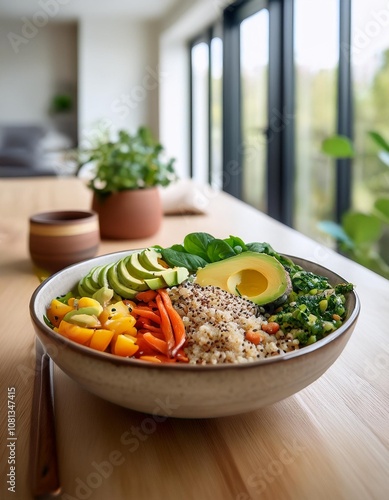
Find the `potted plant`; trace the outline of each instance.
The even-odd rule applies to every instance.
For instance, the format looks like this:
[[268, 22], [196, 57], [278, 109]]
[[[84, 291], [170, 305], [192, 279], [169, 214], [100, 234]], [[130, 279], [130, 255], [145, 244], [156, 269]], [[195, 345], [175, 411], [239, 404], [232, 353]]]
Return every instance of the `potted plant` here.
[[[377, 197], [373, 200], [371, 210], [366, 212], [349, 209], [343, 216], [340, 224], [330, 221], [321, 221], [319, 227], [326, 233], [333, 237], [338, 245], [339, 251], [364, 266], [389, 279], [389, 197], [387, 186], [388, 175], [385, 171], [385, 176], [377, 180], [377, 184], [380, 188]], [[322, 152], [333, 158], [353, 158], [355, 154], [352, 142], [345, 136], [336, 135], [326, 139], [322, 145]], [[379, 148], [378, 158], [389, 168], [389, 144], [377, 131], [369, 131], [369, 136]]]
[[96, 211], [99, 216], [101, 237], [115, 239], [131, 239], [144, 238], [155, 234], [159, 229], [162, 219], [162, 208], [158, 186], [166, 186], [176, 179], [174, 168], [174, 159], [165, 159], [163, 155], [164, 149], [153, 137], [149, 129], [143, 126], [138, 128], [135, 134], [131, 134], [125, 130], [120, 130], [115, 140], [111, 139], [107, 130], [91, 147], [79, 151], [77, 174], [86, 163], [92, 163], [92, 176], [87, 185], [93, 192], [92, 209]]

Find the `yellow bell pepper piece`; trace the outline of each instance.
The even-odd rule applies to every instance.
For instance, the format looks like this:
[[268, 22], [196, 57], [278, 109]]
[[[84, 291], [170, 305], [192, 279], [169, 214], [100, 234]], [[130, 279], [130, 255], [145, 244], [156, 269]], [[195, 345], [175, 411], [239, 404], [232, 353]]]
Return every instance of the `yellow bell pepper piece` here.
[[82, 327], [72, 324], [62, 320], [58, 328], [58, 332], [62, 335], [80, 344], [84, 345], [88, 345], [95, 331], [94, 329]]
[[107, 320], [103, 325], [104, 328], [112, 331], [116, 334], [121, 334], [128, 333], [132, 335], [136, 335], [136, 328], [134, 333], [135, 318], [131, 316], [121, 317], [117, 319]]
[[128, 306], [121, 301], [111, 304], [110, 304], [104, 308], [103, 312], [100, 314], [99, 318], [102, 324], [104, 324], [109, 320], [114, 320], [119, 318], [131, 316], [130, 311]]
[[58, 327], [61, 321], [65, 315], [74, 309], [70, 306], [63, 303], [56, 299], [52, 299], [50, 306], [47, 311], [47, 317], [54, 326]]
[[74, 298], [76, 297], [70, 297], [68, 301], [68, 305], [72, 307], [74, 309], [75, 309], [78, 303], [78, 299]]
[[98, 315], [102, 313], [103, 312], [103, 308], [100, 303], [96, 300], [92, 298], [88, 297], [83, 297], [78, 300], [77, 307], [78, 309], [91, 307], [95, 308], [99, 311]]
[[114, 332], [106, 329], [98, 329], [96, 330], [95, 330], [92, 337], [90, 341], [89, 347], [100, 351], [105, 351], [109, 345], [114, 335]]
[[129, 357], [134, 355], [138, 350], [139, 346], [135, 344], [135, 340], [133, 337], [121, 334], [112, 341], [111, 348], [113, 354], [125, 357]]

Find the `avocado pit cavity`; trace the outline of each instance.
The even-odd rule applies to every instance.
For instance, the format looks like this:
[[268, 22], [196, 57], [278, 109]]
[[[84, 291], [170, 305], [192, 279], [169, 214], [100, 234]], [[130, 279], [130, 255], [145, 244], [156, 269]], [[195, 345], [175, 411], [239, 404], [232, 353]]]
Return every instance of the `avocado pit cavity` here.
[[230, 276], [227, 281], [228, 290], [235, 295], [238, 291], [238, 295], [248, 297], [257, 296], [264, 293], [268, 287], [268, 281], [266, 277], [260, 272], [254, 269], [244, 269]]

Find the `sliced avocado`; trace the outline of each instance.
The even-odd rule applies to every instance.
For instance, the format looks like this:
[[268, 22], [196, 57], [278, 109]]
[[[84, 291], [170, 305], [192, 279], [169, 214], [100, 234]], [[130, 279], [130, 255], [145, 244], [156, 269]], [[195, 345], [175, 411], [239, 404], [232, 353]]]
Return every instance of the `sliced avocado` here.
[[93, 286], [94, 289], [97, 290], [101, 287], [100, 286], [98, 282], [98, 276], [100, 268], [100, 266], [94, 266], [90, 271], [87, 276], [90, 282], [91, 286]]
[[103, 307], [107, 305], [113, 297], [114, 293], [113, 289], [107, 287], [103, 287], [93, 294], [92, 298], [93, 298], [99, 302]]
[[101, 324], [99, 320], [96, 316], [87, 314], [74, 314], [68, 321], [68, 322], [81, 327], [92, 328], [96, 328], [101, 326]]
[[84, 276], [80, 281], [78, 287], [80, 295], [85, 296], [91, 297], [95, 292], [98, 289], [95, 289], [90, 281], [90, 279], [88, 276]]
[[162, 288], [166, 288], [167, 284], [165, 281], [161, 276], [156, 276], [158, 277], [147, 279], [145, 279], [145, 281], [149, 288], [153, 290], [157, 290]]
[[82, 297], [88, 297], [92, 295], [88, 292], [88, 291], [84, 289], [81, 281], [80, 281], [77, 286], [77, 293]]
[[173, 269], [169, 269], [162, 272], [161, 272], [160, 276], [164, 281], [168, 287], [171, 287], [177, 285], [177, 270]]
[[186, 268], [176, 267], [178, 268], [168, 269], [164, 270], [166, 271], [161, 272], [160, 277], [162, 277], [166, 283], [168, 287], [176, 286], [177, 285], [181, 283], [187, 279], [189, 272]]
[[233, 294], [246, 298], [259, 305], [263, 305], [271, 303], [291, 291], [289, 275], [285, 269], [279, 261], [273, 257], [266, 254], [247, 251], [224, 260], [208, 264], [203, 268], [198, 270], [195, 282], [202, 286], [213, 285], [221, 288]]
[[129, 273], [133, 276], [139, 279], [149, 278], [153, 278], [155, 276], [154, 272], [150, 270], [143, 267], [139, 260], [140, 253], [132, 253], [126, 260], [126, 266]]
[[68, 322], [70, 322], [73, 317], [73, 316], [80, 315], [86, 315], [98, 317], [101, 312], [98, 308], [94, 307], [86, 307], [84, 308], [76, 309], [68, 312], [64, 317], [63, 319]]
[[167, 267], [165, 267], [158, 261], [161, 260], [161, 254], [154, 249], [150, 248], [146, 249], [139, 253], [138, 258], [141, 265], [146, 269], [150, 271], [163, 271], [167, 269]]
[[112, 288], [120, 297], [130, 299], [134, 299], [138, 291], [128, 287], [122, 284], [119, 280], [117, 272], [117, 264], [110, 266], [109, 267], [107, 273], [107, 277], [109, 284], [110, 288]]
[[139, 279], [131, 275], [126, 266], [127, 261], [128, 257], [120, 260], [117, 264], [117, 272], [119, 281], [124, 285], [135, 290], [141, 291], [149, 289], [147, 285], [143, 279]]
[[110, 287], [107, 275], [109, 268], [114, 265], [113, 264], [109, 264], [101, 266], [98, 275], [98, 282], [100, 286], [101, 287], [113, 288], [111, 287]]
[[183, 282], [188, 278], [189, 274], [189, 272], [187, 268], [183, 267], [178, 267], [176, 268], [177, 272], [177, 285], [182, 283]]

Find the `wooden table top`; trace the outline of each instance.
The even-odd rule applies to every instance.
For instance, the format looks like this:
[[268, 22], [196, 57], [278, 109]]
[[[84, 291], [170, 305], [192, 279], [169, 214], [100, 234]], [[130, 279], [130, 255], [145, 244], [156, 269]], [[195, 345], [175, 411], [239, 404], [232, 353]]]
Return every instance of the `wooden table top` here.
[[[321, 378], [297, 394], [272, 406], [242, 415], [211, 420], [191, 420], [169, 419], [158, 424], [155, 432], [142, 432], [145, 415], [113, 405], [87, 392], [56, 368], [54, 380], [60, 476], [63, 489], [60, 499], [122, 500], [197, 499], [207, 500], [302, 499], [387, 499], [389, 492], [389, 419], [389, 281], [229, 196], [209, 192], [209, 215], [166, 216], [158, 234], [147, 240], [109, 242], [102, 241], [99, 254], [157, 244], [165, 246], [180, 242], [189, 231], [205, 231], [222, 238], [231, 234], [239, 236], [246, 241], [267, 241], [279, 252], [300, 256], [328, 267], [355, 284], [361, 303], [361, 313], [353, 335], [340, 357]], [[28, 305], [31, 295], [38, 284], [28, 253], [28, 218], [32, 213], [54, 209], [85, 209], [90, 207], [91, 194], [82, 181], [72, 178], [0, 180], [0, 300], [1, 320], [0, 378], [1, 480], [0, 499], [31, 499], [28, 471], [29, 439], [35, 356], [34, 333], [29, 316]], [[8, 401], [15, 402], [16, 421], [14, 450], [8, 443]], [[140, 442], [136, 450], [126, 450], [119, 438], [126, 431], [132, 431]], [[15, 475], [16, 493], [9, 491], [10, 472]]]

